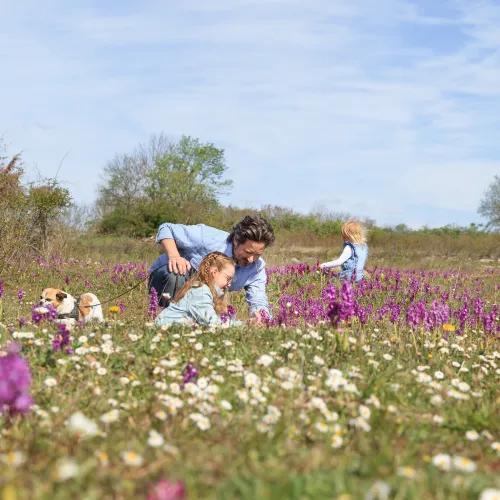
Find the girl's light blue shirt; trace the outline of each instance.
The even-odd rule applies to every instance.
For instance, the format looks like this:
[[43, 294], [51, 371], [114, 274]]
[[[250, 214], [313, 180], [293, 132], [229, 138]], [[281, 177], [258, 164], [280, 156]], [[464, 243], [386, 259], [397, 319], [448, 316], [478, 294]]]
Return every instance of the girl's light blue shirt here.
[[[201, 286], [191, 288], [179, 302], [173, 302], [158, 315], [155, 321], [158, 326], [168, 326], [174, 323], [187, 325], [214, 326], [222, 324], [222, 320], [216, 312], [214, 308], [214, 302], [212, 294], [209, 287], [205, 284]], [[241, 325], [241, 321], [231, 320], [229, 326]], [[216, 292], [223, 292], [216, 286], [215, 286]]]

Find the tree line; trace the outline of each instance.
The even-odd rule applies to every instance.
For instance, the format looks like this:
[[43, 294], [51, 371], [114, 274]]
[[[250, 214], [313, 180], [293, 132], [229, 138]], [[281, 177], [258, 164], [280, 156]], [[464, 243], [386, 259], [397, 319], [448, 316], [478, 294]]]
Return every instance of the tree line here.
[[[232, 181], [226, 178], [228, 168], [224, 156], [224, 150], [211, 143], [203, 143], [199, 140], [184, 135], [177, 141], [173, 141], [163, 134], [151, 136], [148, 142], [139, 144], [133, 152], [116, 155], [105, 167], [96, 205], [99, 212], [95, 229], [102, 233], [123, 234], [137, 236], [149, 236], [155, 233], [159, 225], [166, 220], [183, 224], [207, 223], [227, 230], [248, 209], [222, 206], [219, 198], [231, 189]], [[276, 229], [314, 233], [323, 236], [339, 233], [341, 224], [353, 216], [348, 213], [333, 212], [320, 206], [305, 215], [288, 208], [266, 205], [259, 210], [272, 221]], [[432, 229], [425, 227], [419, 230], [426, 233], [447, 234], [475, 233], [482, 231], [500, 231], [500, 177], [496, 175], [481, 201], [478, 211], [487, 221], [484, 225], [471, 224], [467, 227], [448, 226]], [[413, 232], [405, 223], [394, 227], [377, 229], [402, 233]], [[374, 220], [366, 218], [362, 221], [373, 230], [377, 228]]]

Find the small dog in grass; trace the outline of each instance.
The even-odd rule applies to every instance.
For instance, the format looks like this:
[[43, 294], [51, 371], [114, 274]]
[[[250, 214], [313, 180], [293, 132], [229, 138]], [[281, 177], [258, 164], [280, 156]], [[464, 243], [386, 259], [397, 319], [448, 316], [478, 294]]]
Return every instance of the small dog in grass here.
[[97, 296], [91, 293], [84, 293], [80, 296], [77, 299], [68, 293], [62, 290], [54, 288], [44, 288], [42, 292], [39, 304], [43, 306], [50, 305], [56, 307], [59, 321], [68, 324], [74, 324], [79, 321], [83, 321], [85, 324], [93, 320], [100, 322], [104, 321], [101, 304]]

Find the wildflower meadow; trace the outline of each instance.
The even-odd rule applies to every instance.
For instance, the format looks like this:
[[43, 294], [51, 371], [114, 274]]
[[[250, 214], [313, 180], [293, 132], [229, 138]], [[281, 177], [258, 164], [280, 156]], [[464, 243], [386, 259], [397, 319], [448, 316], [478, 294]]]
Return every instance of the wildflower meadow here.
[[[342, 282], [316, 265], [301, 264], [269, 267], [267, 288], [273, 314], [262, 326], [222, 327], [203, 330], [178, 326], [165, 329], [155, 327], [156, 299], [146, 295], [147, 262], [128, 262], [120, 264], [55, 257], [23, 259], [9, 264], [0, 283], [0, 499], [133, 499], [165, 500], [185, 498], [220, 499], [500, 499], [500, 324], [499, 319], [500, 267], [439, 271], [371, 267], [361, 283]], [[65, 289], [74, 295], [91, 290], [102, 302], [106, 322], [69, 327], [57, 323], [53, 309], [38, 306], [41, 289], [50, 286]], [[244, 295], [231, 293], [232, 313], [245, 322], [248, 318]]]

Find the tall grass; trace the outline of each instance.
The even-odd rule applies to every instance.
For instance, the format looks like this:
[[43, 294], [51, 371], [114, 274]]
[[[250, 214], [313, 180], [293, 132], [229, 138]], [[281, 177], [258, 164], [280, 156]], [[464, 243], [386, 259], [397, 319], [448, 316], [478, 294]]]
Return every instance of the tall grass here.
[[[442, 268], [450, 267], [479, 268], [500, 263], [500, 234], [491, 234], [481, 233], [474, 235], [465, 234], [457, 235], [445, 235], [410, 233], [406, 234], [390, 233], [374, 233], [369, 237], [370, 254], [369, 259], [370, 265], [395, 265], [399, 267]], [[159, 254], [159, 247], [152, 238], [132, 238], [124, 236], [103, 236], [90, 232], [70, 232], [61, 230], [60, 237], [66, 255], [82, 259], [94, 259], [98, 257], [110, 262], [122, 262], [126, 260], [142, 261], [151, 263]], [[343, 248], [340, 236], [321, 237], [312, 233], [283, 231], [278, 231], [275, 246], [266, 251], [264, 258], [269, 265], [278, 265], [301, 262], [314, 263], [318, 260], [324, 262], [338, 256]], [[53, 247], [56, 252], [58, 245], [55, 239]]]

